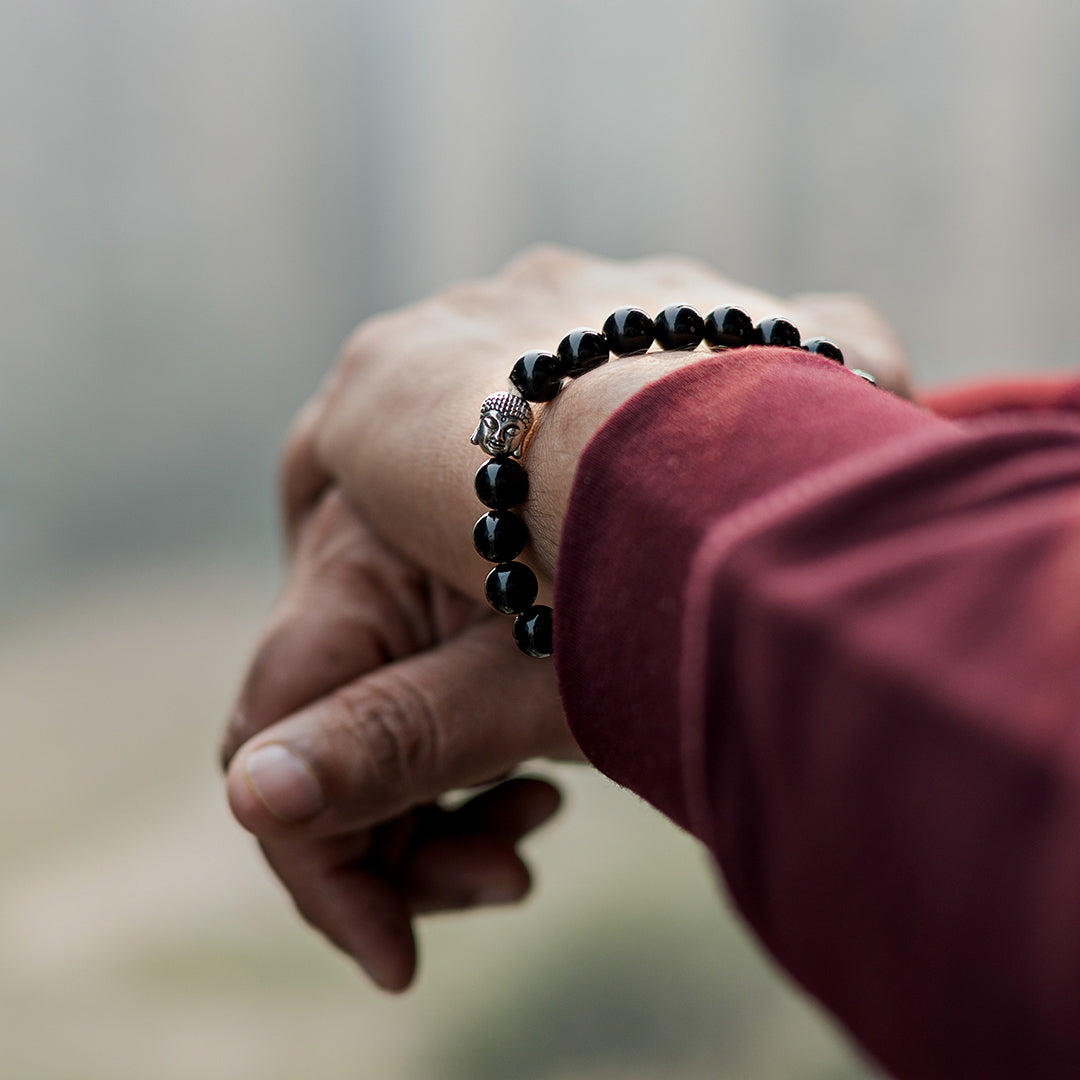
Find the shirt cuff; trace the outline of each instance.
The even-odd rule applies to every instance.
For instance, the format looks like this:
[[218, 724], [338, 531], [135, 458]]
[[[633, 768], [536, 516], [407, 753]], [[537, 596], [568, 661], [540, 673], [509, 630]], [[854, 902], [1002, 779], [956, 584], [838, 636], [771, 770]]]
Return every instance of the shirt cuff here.
[[719, 354], [686, 367], [644, 388], [611, 416], [586, 447], [577, 470], [560, 543], [555, 592], [555, 661], [568, 721], [585, 755], [605, 774], [643, 796], [686, 829], [691, 823], [681, 772], [678, 713], [682, 615], [693, 556], [702, 538], [719, 519], [837, 462], [938, 426], [947, 434], [955, 425], [927, 410], [874, 387], [836, 363], [798, 350], [753, 347]]

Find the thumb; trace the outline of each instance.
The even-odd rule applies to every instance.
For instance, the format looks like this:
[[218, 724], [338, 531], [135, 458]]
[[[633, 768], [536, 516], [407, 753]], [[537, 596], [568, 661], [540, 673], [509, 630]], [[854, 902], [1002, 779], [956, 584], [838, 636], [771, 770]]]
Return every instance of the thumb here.
[[470, 627], [434, 649], [382, 667], [259, 733], [240, 749], [229, 769], [227, 785], [230, 806], [239, 823], [260, 837], [329, 836], [378, 824], [454, 789], [483, 783], [533, 757], [580, 758], [566, 724], [558, 697], [553, 666], [522, 655], [513, 643], [505, 620], [493, 618]]

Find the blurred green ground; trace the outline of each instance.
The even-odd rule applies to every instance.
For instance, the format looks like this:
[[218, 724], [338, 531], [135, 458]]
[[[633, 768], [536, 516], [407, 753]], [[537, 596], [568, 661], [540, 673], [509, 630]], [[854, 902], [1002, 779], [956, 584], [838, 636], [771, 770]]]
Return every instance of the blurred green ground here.
[[0, 664], [6, 752], [0, 760], [0, 1076], [14, 1080], [300, 1080], [642, 1080], [660, 1076], [684, 1080], [850, 1080], [868, 1075], [822, 1019], [771, 972], [715, 893], [709, 870], [695, 845], [639, 801], [583, 769], [559, 769], [568, 794], [566, 810], [531, 846], [538, 885], [526, 906], [495, 914], [449, 917], [423, 927], [420, 984], [404, 998], [384, 997], [299, 922], [248, 840], [226, 814], [214, 761], [219, 725], [255, 629], [274, 592], [271, 571], [219, 564], [147, 566], [55, 592], [50, 602], [6, 616], [0, 627]]

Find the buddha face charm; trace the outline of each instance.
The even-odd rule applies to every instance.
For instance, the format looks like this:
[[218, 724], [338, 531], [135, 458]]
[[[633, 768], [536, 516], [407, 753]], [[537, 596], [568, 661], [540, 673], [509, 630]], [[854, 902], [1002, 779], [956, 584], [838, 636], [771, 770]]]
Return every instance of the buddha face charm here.
[[524, 442], [533, 420], [531, 407], [522, 398], [510, 393], [500, 393], [489, 396], [482, 404], [479, 423], [470, 441], [479, 446], [491, 457], [504, 456], [521, 459]]

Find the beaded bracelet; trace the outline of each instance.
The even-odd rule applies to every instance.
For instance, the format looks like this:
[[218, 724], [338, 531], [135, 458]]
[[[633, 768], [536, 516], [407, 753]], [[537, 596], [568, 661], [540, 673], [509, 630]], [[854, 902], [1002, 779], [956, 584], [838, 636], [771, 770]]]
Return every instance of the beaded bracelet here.
[[[530, 540], [524, 520], [512, 511], [528, 498], [528, 475], [520, 463], [534, 416], [529, 403], [549, 402], [559, 393], [565, 379], [574, 379], [606, 362], [612, 354], [617, 357], [646, 353], [654, 342], [663, 350], [694, 350], [703, 340], [712, 351], [759, 345], [799, 348], [845, 364], [840, 348], [823, 337], [801, 342], [798, 329], [784, 318], [771, 317], [755, 325], [746, 312], [731, 306], [717, 308], [704, 318], [691, 306], [678, 304], [665, 307], [654, 319], [637, 307], [623, 307], [610, 314], [601, 332], [586, 328], [573, 329], [559, 344], [555, 353], [531, 350], [519, 358], [510, 372], [508, 391], [488, 396], [481, 405], [479, 424], [470, 439], [490, 456], [475, 474], [475, 493], [488, 510], [473, 528], [473, 544], [482, 558], [496, 564], [485, 580], [485, 595], [496, 611], [515, 616], [513, 635], [520, 649], [533, 658], [552, 655], [552, 608], [535, 604], [539, 584], [531, 568], [516, 560]], [[874, 384], [873, 376], [856, 368], [854, 373]]]

